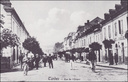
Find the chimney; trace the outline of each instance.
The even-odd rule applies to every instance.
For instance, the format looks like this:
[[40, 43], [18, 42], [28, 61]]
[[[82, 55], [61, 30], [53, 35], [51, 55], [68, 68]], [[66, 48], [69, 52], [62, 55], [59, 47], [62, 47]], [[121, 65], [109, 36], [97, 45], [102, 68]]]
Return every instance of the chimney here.
[[89, 24], [89, 20], [87, 20], [87, 24]]
[[120, 10], [121, 9], [121, 5], [117, 4], [115, 6], [116, 11]]
[[111, 14], [112, 16], [115, 12], [115, 10], [113, 9], [109, 9], [110, 16]]
[[121, 5], [124, 6], [128, 5], [128, 1], [126, 0], [121, 0]]
[[110, 14], [106, 13], [104, 15], [104, 19], [106, 20], [110, 18]]
[[88, 19], [87, 21], [88, 22], [84, 24], [85, 26], [89, 24], [90, 23]]
[[11, 4], [10, 0], [1, 0], [1, 2], [0, 3], [6, 6], [11, 7], [12, 4]]

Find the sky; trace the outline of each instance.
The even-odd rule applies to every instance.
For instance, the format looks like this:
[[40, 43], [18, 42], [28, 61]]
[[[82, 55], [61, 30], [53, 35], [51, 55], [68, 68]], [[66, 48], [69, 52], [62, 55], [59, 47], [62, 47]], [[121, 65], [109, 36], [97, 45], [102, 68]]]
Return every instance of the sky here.
[[58, 42], [63, 42], [64, 38], [68, 36], [69, 32], [76, 32], [78, 26], [81, 25], [85, 25], [83, 24], [87, 22], [87, 20], [91, 20], [90, 21], [97, 17], [97, 16], [103, 19], [104, 19], [104, 13], [108, 13], [109, 11], [109, 9], [115, 9], [115, 4], [120, 4], [120, 1], [116, 0], [116, 1], [109, 0], [105, 1], [100, 0], [96, 1], [95, 0], [87, 1], [67, 1], [69, 0], [63, 1], [40, 1], [42, 0], [36, 1], [37, 0], [33, 1], [18, 1], [14, 0], [10, 2], [12, 3], [12, 5], [15, 9], [31, 36], [34, 36], [39, 42], [42, 49], [45, 49], [54, 46], [55, 43]]

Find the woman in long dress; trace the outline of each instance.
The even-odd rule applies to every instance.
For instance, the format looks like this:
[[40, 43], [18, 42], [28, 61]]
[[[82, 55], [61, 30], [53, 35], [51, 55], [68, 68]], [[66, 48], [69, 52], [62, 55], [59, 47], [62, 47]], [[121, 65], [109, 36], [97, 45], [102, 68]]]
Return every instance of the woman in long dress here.
[[27, 75], [29, 70], [28, 62], [29, 62], [28, 58], [25, 54], [25, 57], [23, 59], [23, 67], [24, 75]]

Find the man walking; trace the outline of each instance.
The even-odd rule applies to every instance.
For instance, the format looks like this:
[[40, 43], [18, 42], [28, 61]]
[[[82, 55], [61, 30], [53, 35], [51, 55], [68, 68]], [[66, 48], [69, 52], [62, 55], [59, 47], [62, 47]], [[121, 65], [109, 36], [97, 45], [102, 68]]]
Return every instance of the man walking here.
[[21, 70], [22, 70], [23, 58], [23, 53], [21, 53], [19, 57], [19, 61], [21, 65]]
[[75, 69], [74, 68], [74, 63], [75, 57], [72, 53], [72, 55], [70, 55], [70, 60], [71, 70]]
[[119, 54], [115, 53], [115, 62], [116, 66], [118, 62], [118, 55]]
[[38, 54], [36, 54], [35, 63], [36, 70], [37, 68], [38, 70], [40, 58]]
[[45, 55], [44, 53], [43, 64], [44, 62], [44, 67], [46, 67], [47, 57], [46, 53]]
[[49, 68], [53, 68], [53, 63], [51, 54], [49, 54], [48, 60], [49, 66]]
[[92, 71], [95, 71], [96, 57], [96, 54], [95, 54], [93, 49], [91, 49], [89, 55], [89, 59], [91, 62], [91, 67]]

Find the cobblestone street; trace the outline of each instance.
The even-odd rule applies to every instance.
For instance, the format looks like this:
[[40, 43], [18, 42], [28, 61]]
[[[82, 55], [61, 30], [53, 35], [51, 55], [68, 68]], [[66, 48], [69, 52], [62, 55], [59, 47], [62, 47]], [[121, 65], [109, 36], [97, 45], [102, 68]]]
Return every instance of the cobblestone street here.
[[26, 76], [23, 75], [23, 71], [19, 71], [9, 72], [1, 73], [1, 81], [127, 81], [127, 70], [123, 70], [110, 68], [101, 67], [97, 66], [96, 68], [96, 72], [92, 72], [89, 65], [82, 64], [78, 63], [74, 63], [74, 68], [75, 69], [71, 70], [70, 65], [70, 63], [65, 63], [64, 61], [56, 60], [58, 61], [54, 61], [54, 67], [53, 69], [49, 69], [48, 64], [47, 62], [47, 67], [44, 68], [42, 63], [42, 67], [39, 68], [39, 70], [34, 69], [28, 72], [28, 75]]

